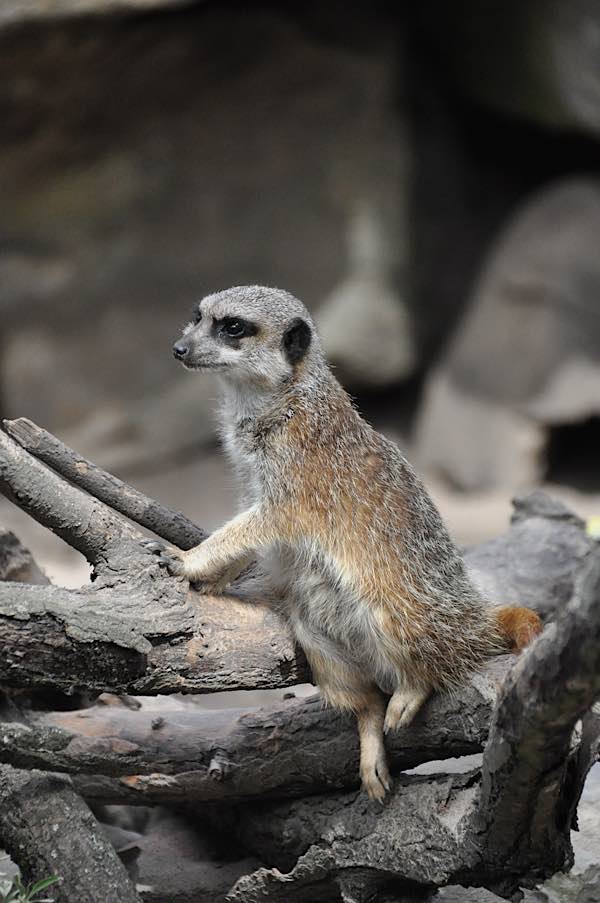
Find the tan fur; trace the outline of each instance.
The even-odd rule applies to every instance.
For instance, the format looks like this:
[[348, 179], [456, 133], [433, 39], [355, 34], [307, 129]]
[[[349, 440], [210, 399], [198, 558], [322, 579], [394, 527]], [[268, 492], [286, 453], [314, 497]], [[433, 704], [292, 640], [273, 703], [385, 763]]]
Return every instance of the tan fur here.
[[516, 653], [521, 651], [542, 631], [543, 627], [541, 620], [538, 614], [530, 609], [522, 607], [498, 607], [495, 612], [500, 629], [505, 636], [511, 651]]
[[[326, 703], [356, 712], [361, 746], [361, 777], [368, 794], [380, 800], [390, 785], [382, 733], [408, 724], [433, 690], [460, 686], [487, 657], [513, 647], [520, 650], [541, 628], [538, 616], [526, 609], [491, 608], [478, 595], [430, 497], [398, 449], [363, 421], [328, 368], [309, 314], [300, 302], [283, 292], [259, 287], [240, 287], [203, 299], [200, 318], [184, 330], [186, 366], [216, 368], [225, 383], [221, 430], [225, 447], [243, 481], [247, 508], [196, 548], [180, 554], [180, 570], [210, 593], [219, 591], [243, 569], [253, 553], [263, 557], [280, 589], [281, 611], [305, 651]], [[240, 341], [223, 336], [223, 324], [243, 317], [248, 333]], [[387, 710], [382, 690], [391, 695]]]

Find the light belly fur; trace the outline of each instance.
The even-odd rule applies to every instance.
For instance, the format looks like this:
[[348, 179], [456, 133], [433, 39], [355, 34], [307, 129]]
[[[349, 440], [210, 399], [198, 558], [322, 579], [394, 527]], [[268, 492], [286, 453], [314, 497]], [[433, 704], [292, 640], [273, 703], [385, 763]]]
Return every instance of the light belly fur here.
[[[323, 657], [336, 659], [366, 675], [385, 692], [392, 693], [399, 685], [403, 685], [410, 670], [410, 650], [395, 649], [393, 663], [385, 653], [386, 642], [378, 626], [376, 612], [353, 588], [344, 585], [332, 576], [333, 566], [329, 567], [321, 555], [312, 553], [310, 549], [300, 552], [284, 546], [270, 549], [263, 557], [264, 565], [272, 580], [278, 595], [282, 600], [281, 613], [288, 621], [298, 642], [308, 654], [313, 650]], [[402, 658], [406, 660], [406, 668], [401, 667]]]

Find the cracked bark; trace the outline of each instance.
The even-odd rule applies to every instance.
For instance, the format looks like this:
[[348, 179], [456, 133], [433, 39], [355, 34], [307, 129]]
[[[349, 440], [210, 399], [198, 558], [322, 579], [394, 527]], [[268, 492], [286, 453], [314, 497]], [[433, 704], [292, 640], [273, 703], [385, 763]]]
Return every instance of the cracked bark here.
[[[315, 703], [295, 703], [264, 712], [194, 713], [186, 730], [175, 731], [169, 752], [169, 733], [130, 712], [126, 727], [113, 712], [102, 736], [91, 738], [79, 724], [61, 722], [57, 712], [33, 726], [5, 725], [5, 758], [28, 767], [38, 764], [76, 773], [77, 786], [100, 799], [123, 791], [140, 801], [228, 801], [228, 806], [205, 806], [205, 824], [214, 832], [236, 833], [247, 851], [255, 850], [270, 866], [242, 878], [230, 892], [229, 901], [341, 899], [361, 903], [378, 898], [426, 898], [435, 887], [450, 883], [481, 885], [508, 896], [521, 883], [531, 883], [570, 863], [569, 830], [587, 771], [598, 752], [598, 718], [588, 710], [600, 693], [600, 551], [585, 535], [578, 520], [563, 508], [536, 494], [518, 501], [516, 521], [507, 535], [467, 553], [466, 560], [478, 584], [491, 600], [535, 606], [547, 620], [558, 611], [560, 620], [509, 670], [495, 706], [482, 768], [467, 775], [397, 776], [395, 789], [383, 809], [348, 787], [355, 781], [356, 741], [343, 717], [321, 711]], [[15, 583], [0, 584], [0, 680], [12, 686], [76, 687], [143, 694], [282, 686], [308, 678], [307, 666], [285, 630], [265, 606], [230, 597], [201, 597], [161, 571], [153, 557], [139, 546], [140, 532], [112, 509], [77, 486], [90, 462], [74, 474], [64, 465], [70, 484], [4, 434], [0, 434], [0, 486], [15, 502], [86, 555], [95, 567], [95, 585], [79, 592]], [[394, 737], [391, 750], [396, 768], [482, 745], [492, 694], [488, 686], [485, 713], [471, 723], [469, 694], [482, 688], [473, 684], [452, 702], [436, 697], [413, 726]], [[144, 518], [147, 507], [118, 502], [129, 490], [94, 472], [95, 483], [84, 484], [134, 517]], [[583, 717], [582, 736], [573, 741], [573, 725]], [[70, 467], [77, 456], [58, 444]], [[193, 730], [204, 732], [194, 750]], [[57, 457], [45, 459], [60, 468]]]
[[[290, 700], [265, 708], [203, 710], [192, 704], [175, 703], [156, 709], [143, 703], [135, 711], [113, 699], [101, 699], [95, 706], [78, 711], [49, 713], [40, 717], [34, 724], [0, 723], [0, 760], [21, 767], [35, 767], [71, 773], [85, 798], [112, 803], [173, 803], [297, 796], [358, 785], [358, 740], [354, 717], [324, 708], [318, 696], [305, 700]], [[508, 656], [490, 663], [482, 673], [475, 676], [459, 698], [443, 693], [431, 699], [410, 729], [399, 730], [388, 739], [388, 753], [393, 769], [407, 769], [436, 758], [460, 757], [482, 750], [497, 690], [512, 661]]]
[[141, 533], [110, 508], [73, 485], [27, 453], [5, 434], [0, 433], [0, 489], [16, 504], [84, 554], [94, 566], [96, 580], [92, 587], [76, 590], [12, 583], [0, 584], [0, 682], [15, 687], [51, 686], [65, 690], [76, 688], [138, 693], [211, 692], [219, 690], [281, 687], [308, 680], [309, 674], [305, 659], [268, 606], [235, 598], [199, 596], [182, 581], [169, 577], [151, 554], [140, 546]]
[[22, 771], [0, 764], [0, 841], [19, 866], [27, 881], [35, 881], [58, 873], [61, 882], [52, 888], [51, 895], [55, 901], [97, 903], [140, 903], [140, 899], [117, 855], [86, 805], [65, 777], [33, 771]]

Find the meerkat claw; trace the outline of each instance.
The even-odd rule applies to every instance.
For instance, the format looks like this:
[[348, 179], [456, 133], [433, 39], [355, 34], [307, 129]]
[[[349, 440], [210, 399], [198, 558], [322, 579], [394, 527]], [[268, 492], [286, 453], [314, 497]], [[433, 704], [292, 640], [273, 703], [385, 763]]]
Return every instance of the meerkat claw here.
[[362, 788], [368, 795], [370, 799], [383, 802], [387, 794], [391, 789], [392, 785], [390, 776], [386, 769], [382, 774], [377, 768], [368, 774], [363, 774], [362, 779]]
[[397, 690], [390, 699], [387, 708], [384, 724], [384, 734], [388, 734], [392, 730], [407, 726], [412, 722], [415, 716], [429, 696], [429, 691], [408, 690], [402, 691]]
[[144, 549], [154, 555], [156, 563], [161, 567], [165, 568], [174, 576], [179, 576], [183, 573], [182, 568], [182, 562], [178, 551], [161, 540], [147, 539], [149, 540], [142, 540], [140, 544]]

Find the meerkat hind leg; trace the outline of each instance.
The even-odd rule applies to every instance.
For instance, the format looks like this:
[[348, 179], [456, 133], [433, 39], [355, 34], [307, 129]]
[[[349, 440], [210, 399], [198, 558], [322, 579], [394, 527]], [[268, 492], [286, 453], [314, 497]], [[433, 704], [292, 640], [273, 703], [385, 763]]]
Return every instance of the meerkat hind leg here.
[[396, 689], [389, 701], [387, 707], [384, 724], [384, 733], [409, 725], [431, 693], [430, 689], [403, 688]]
[[360, 774], [363, 788], [371, 799], [383, 801], [387, 792], [391, 789], [392, 781], [388, 768], [383, 736], [383, 724], [385, 709], [385, 702], [379, 693], [374, 693], [368, 704], [357, 711], [357, 720], [360, 744]]
[[332, 648], [324, 649], [324, 640], [313, 635], [300, 623], [295, 624], [295, 633], [307, 656], [316, 682], [325, 701], [337, 709], [353, 711], [356, 715], [360, 746], [360, 774], [363, 788], [372, 799], [383, 800], [392, 783], [388, 768], [384, 743], [383, 728], [385, 713], [385, 698], [379, 689], [367, 681], [360, 671], [337, 658]]

